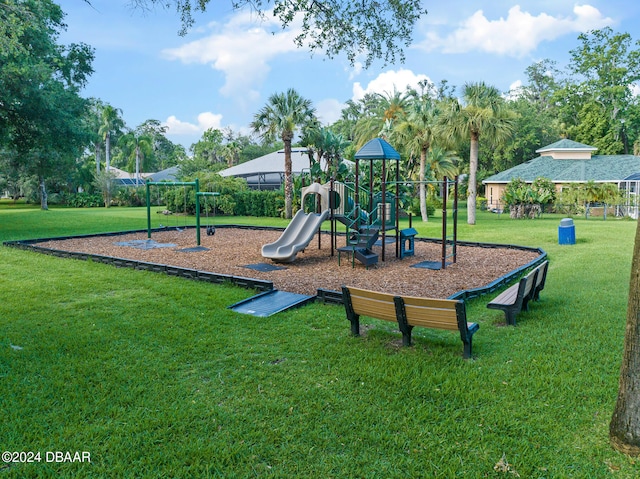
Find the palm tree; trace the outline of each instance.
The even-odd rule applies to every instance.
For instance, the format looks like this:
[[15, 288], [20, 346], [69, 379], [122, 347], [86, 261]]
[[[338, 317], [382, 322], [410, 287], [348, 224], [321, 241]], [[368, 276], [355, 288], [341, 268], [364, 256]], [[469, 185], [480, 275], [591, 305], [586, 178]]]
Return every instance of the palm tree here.
[[91, 142], [94, 150], [96, 169], [96, 175], [100, 174], [100, 159], [103, 143], [103, 139], [100, 132], [102, 123], [102, 112], [105, 105], [101, 100], [94, 98], [89, 98], [89, 110], [87, 114], [87, 121], [91, 134]]
[[401, 93], [394, 88], [393, 93], [375, 94], [365, 96], [361, 101], [363, 103], [365, 115], [360, 118], [355, 126], [355, 133], [356, 147], [360, 147], [373, 138], [380, 137], [386, 138], [390, 133], [397, 123], [403, 121], [409, 102], [410, 92], [405, 91]]
[[427, 164], [431, 172], [434, 179], [438, 180], [442, 180], [444, 177], [453, 178], [458, 174], [458, 164], [460, 160], [455, 151], [448, 150], [436, 145], [430, 149], [427, 159]]
[[226, 143], [222, 150], [222, 156], [226, 158], [227, 162], [227, 167], [233, 167], [237, 162], [238, 157], [242, 149], [240, 145], [237, 141], [230, 141]]
[[419, 173], [419, 189], [420, 209], [422, 221], [428, 221], [426, 202], [426, 165], [427, 155], [436, 135], [437, 119], [439, 113], [435, 103], [430, 99], [426, 97], [422, 97], [413, 101], [407, 108], [408, 112], [405, 119], [398, 125], [394, 132], [399, 142], [403, 145], [409, 156], [419, 156], [420, 160]]
[[467, 223], [473, 225], [476, 221], [476, 206], [479, 141], [481, 136], [487, 136], [489, 140], [498, 143], [504, 141], [513, 134], [515, 116], [507, 107], [497, 88], [481, 83], [466, 83], [463, 89], [463, 104], [456, 100], [450, 101], [450, 106], [441, 123], [443, 133], [448, 139], [455, 140], [470, 139], [470, 153], [468, 187], [467, 212]]
[[111, 138], [112, 134], [119, 133], [124, 126], [124, 122], [120, 116], [122, 114], [122, 110], [107, 104], [102, 107], [101, 112], [101, 123], [99, 132], [105, 142], [105, 150], [106, 170], [109, 170], [110, 166], [111, 152]]
[[254, 116], [254, 121], [250, 124], [253, 132], [260, 135], [264, 142], [273, 142], [278, 135], [284, 144], [285, 176], [285, 218], [292, 219], [293, 189], [291, 154], [292, 142], [296, 129], [315, 119], [315, 111], [310, 100], [305, 99], [295, 90], [291, 88], [285, 93], [275, 93], [268, 99], [268, 103]]
[[141, 134], [137, 131], [131, 131], [119, 138], [118, 145], [124, 155], [124, 159], [126, 162], [128, 171], [135, 168], [135, 174], [136, 184], [140, 186], [140, 168], [148, 169], [148, 165], [153, 155], [153, 138], [147, 135]]
[[310, 160], [315, 153], [315, 161], [320, 167], [324, 158], [327, 177], [331, 177], [335, 178], [345, 151], [350, 144], [341, 134], [337, 133], [326, 127], [318, 127], [317, 125], [305, 129], [305, 133], [301, 143], [303, 146], [307, 147], [310, 153]]

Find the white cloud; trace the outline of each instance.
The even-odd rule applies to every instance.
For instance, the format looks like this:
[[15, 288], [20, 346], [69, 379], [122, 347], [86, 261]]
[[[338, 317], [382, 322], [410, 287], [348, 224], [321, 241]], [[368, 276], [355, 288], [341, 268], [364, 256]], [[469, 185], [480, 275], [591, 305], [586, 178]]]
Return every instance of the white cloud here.
[[582, 32], [605, 27], [614, 23], [611, 18], [603, 16], [598, 9], [590, 5], [574, 5], [573, 16], [567, 17], [550, 15], [542, 12], [536, 16], [522, 10], [518, 4], [509, 9], [507, 17], [489, 21], [481, 9], [462, 22], [459, 28], [445, 37], [440, 36], [434, 32], [429, 32], [425, 40], [416, 46], [427, 51], [439, 50], [445, 53], [462, 53], [475, 50], [515, 57], [522, 57], [535, 50], [541, 42], [554, 40], [569, 33]]
[[318, 117], [322, 124], [329, 125], [335, 122], [340, 119], [342, 110], [347, 105], [335, 99], [326, 99], [316, 103], [316, 112]]
[[169, 135], [200, 135], [209, 128], [220, 129], [221, 125], [222, 115], [209, 112], [202, 112], [197, 117], [197, 124], [187, 122], [179, 120], [176, 116], [172, 115], [168, 117], [164, 124], [168, 128], [167, 133]]
[[522, 94], [523, 90], [523, 84], [521, 80], [517, 80], [509, 85], [509, 90], [503, 96], [508, 100], [517, 100]]
[[402, 69], [397, 71], [391, 70], [382, 73], [367, 84], [366, 88], [363, 88], [360, 82], [355, 82], [353, 86], [353, 100], [357, 101], [363, 98], [367, 93], [393, 93], [394, 89], [400, 92], [404, 92], [408, 87], [412, 88], [419, 89], [418, 83], [421, 81], [427, 81], [431, 84], [431, 80], [425, 74], [415, 74], [412, 70]]
[[[222, 95], [227, 96], [241, 95], [245, 97], [250, 96], [254, 98], [258, 96], [255, 87], [263, 82], [270, 70], [269, 61], [280, 55], [296, 51], [294, 39], [300, 30], [295, 26], [286, 30], [276, 29], [277, 24], [274, 20], [264, 21], [258, 24], [255, 16], [244, 11], [232, 17], [226, 24], [211, 23], [210, 27], [216, 29], [213, 33], [198, 40], [193, 41], [176, 48], [163, 50], [163, 55], [170, 60], [179, 60], [187, 64], [193, 63], [206, 64], [225, 75], [225, 83], [219, 90]], [[265, 19], [273, 18], [267, 13]]]

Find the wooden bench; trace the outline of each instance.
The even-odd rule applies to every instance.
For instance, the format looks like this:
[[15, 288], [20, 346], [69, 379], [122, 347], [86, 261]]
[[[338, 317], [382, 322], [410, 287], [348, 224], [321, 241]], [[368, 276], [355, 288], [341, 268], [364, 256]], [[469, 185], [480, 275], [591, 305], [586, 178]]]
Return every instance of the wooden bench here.
[[507, 289], [487, 304], [487, 308], [500, 310], [504, 311], [507, 324], [516, 326], [516, 315], [522, 311], [528, 311], [528, 307], [529, 301], [535, 298], [537, 292], [539, 298], [539, 293], [544, 287], [546, 276], [548, 261], [544, 261], [542, 264], [535, 268], [525, 276], [516, 284]]
[[452, 330], [458, 330], [464, 346], [463, 355], [465, 359], [472, 357], [472, 336], [479, 328], [479, 324], [467, 322], [465, 303], [460, 300], [435, 299], [401, 296], [343, 286], [342, 291], [347, 318], [351, 324], [351, 333], [356, 336], [360, 335], [359, 319], [360, 315], [393, 322], [397, 322], [403, 337], [403, 346], [410, 346], [412, 329], [416, 326], [439, 329]]

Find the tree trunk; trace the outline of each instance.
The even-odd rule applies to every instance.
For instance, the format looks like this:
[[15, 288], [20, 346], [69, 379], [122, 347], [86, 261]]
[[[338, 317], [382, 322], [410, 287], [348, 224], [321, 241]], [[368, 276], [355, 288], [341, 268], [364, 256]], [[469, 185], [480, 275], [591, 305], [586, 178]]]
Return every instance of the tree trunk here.
[[96, 174], [99, 175], [100, 171], [100, 147], [99, 142], [95, 142], [95, 154], [96, 170]]
[[40, 197], [41, 201], [41, 209], [44, 210], [48, 210], [48, 196], [47, 194], [45, 181], [44, 177], [40, 177], [39, 180]]
[[[105, 148], [105, 156], [106, 164], [105, 171], [108, 172], [110, 171], [110, 133], [108, 132], [106, 133]], [[110, 207], [111, 197], [111, 184], [110, 180], [107, 184], [107, 196], [106, 194], [107, 200], [105, 205], [108, 209]]]
[[292, 164], [291, 153], [292, 155], [291, 143], [292, 139], [283, 135], [285, 163], [285, 219], [292, 219], [293, 192], [292, 169]]
[[110, 134], [108, 131], [105, 137], [105, 146], [106, 166], [106, 171], [109, 171], [110, 167]]
[[140, 178], [140, 149], [138, 144], [136, 144], [135, 157], [135, 169], [136, 169], [135, 173], [136, 187], [140, 186], [139, 182]]
[[423, 223], [428, 221], [428, 215], [426, 201], [426, 187], [425, 183], [426, 173], [425, 175], [427, 148], [422, 148], [420, 156], [420, 164], [419, 179], [420, 181], [419, 190], [420, 210]]
[[474, 226], [476, 222], [476, 206], [477, 184], [477, 178], [476, 180], [478, 166], [479, 144], [479, 138], [477, 133], [471, 133], [470, 152], [470, 163], [468, 185], [467, 212], [467, 223]]
[[632, 456], [640, 456], [640, 299], [640, 229], [637, 225], [631, 272], [623, 356], [620, 373], [618, 397], [609, 428], [609, 436], [611, 444], [616, 450]]

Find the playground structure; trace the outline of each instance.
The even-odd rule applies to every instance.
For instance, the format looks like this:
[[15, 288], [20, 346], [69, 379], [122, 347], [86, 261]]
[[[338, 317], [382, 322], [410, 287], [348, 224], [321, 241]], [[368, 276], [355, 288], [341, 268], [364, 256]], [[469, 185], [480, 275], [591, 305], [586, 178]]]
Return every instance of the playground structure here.
[[[307, 247], [325, 219], [329, 219], [331, 224], [331, 257], [337, 250], [339, 263], [342, 254], [349, 254], [353, 266], [356, 260], [368, 267], [377, 263], [379, 255], [372, 250], [373, 245], [381, 244], [381, 260], [385, 261], [388, 231], [393, 231], [396, 257], [401, 259], [413, 255], [415, 236], [418, 232], [411, 226], [411, 216], [409, 216], [409, 229], [399, 230], [399, 195], [400, 187], [414, 182], [399, 181], [399, 153], [384, 140], [377, 137], [363, 146], [355, 155], [355, 179], [353, 183], [340, 182], [332, 180], [325, 184], [313, 183], [301, 188], [301, 208], [277, 241], [263, 246], [262, 256], [277, 262], [290, 262], [295, 260], [296, 254]], [[457, 176], [453, 182], [454, 189], [453, 210], [453, 234], [448, 236], [447, 221], [447, 193], [452, 181], [446, 178], [441, 182], [435, 182], [442, 185], [443, 204], [441, 269], [446, 268], [448, 257], [456, 263], [457, 227]], [[360, 186], [360, 169], [359, 164], [361, 160], [370, 160], [368, 188]], [[374, 192], [374, 172], [373, 163], [377, 160], [382, 160], [382, 179], [379, 192]], [[395, 182], [386, 182], [387, 163], [390, 159], [396, 161]], [[346, 245], [337, 247], [338, 223], [345, 226]], [[314, 197], [313, 208], [316, 212], [304, 213], [305, 207], [309, 205], [308, 197]], [[388, 187], [392, 187], [393, 193], [388, 191]]]
[[[197, 246], [201, 246], [201, 231], [200, 198], [203, 197], [212, 197], [219, 196], [219, 192], [203, 192], [199, 191], [199, 181], [197, 178], [192, 182], [153, 182], [148, 180], [145, 182], [146, 188], [147, 227], [147, 236], [150, 240], [152, 231], [151, 224], [151, 203], [150, 186], [170, 187], [171, 186], [193, 186], [195, 190], [196, 235]], [[215, 228], [207, 223], [207, 235], [213, 235], [215, 232]], [[208, 209], [207, 211], [207, 218], [208, 216]]]

